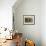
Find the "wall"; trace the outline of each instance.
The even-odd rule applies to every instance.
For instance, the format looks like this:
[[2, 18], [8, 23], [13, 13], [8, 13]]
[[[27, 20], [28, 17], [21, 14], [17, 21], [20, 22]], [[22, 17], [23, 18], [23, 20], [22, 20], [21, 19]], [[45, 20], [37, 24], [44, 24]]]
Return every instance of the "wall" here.
[[6, 27], [10, 29], [12, 28], [12, 8], [13, 4], [17, 1], [15, 0], [0, 0], [0, 27]]
[[[15, 22], [14, 21], [15, 26], [15, 30], [18, 30], [18, 32], [22, 32], [23, 33], [23, 37], [26, 39], [27, 37], [27, 39], [31, 39], [35, 41], [36, 46], [41, 46], [41, 25], [40, 21], [41, 11], [41, 1], [39, 0], [23, 0], [20, 4], [16, 6], [16, 5], [13, 6], [13, 10], [14, 14]], [[35, 15], [35, 25], [24, 25], [23, 22], [23, 15]], [[19, 2], [19, 1], [18, 0], [18, 2]]]
[[46, 0], [42, 0], [41, 3], [41, 37], [42, 39], [41, 38], [42, 44], [42, 46], [46, 46]]

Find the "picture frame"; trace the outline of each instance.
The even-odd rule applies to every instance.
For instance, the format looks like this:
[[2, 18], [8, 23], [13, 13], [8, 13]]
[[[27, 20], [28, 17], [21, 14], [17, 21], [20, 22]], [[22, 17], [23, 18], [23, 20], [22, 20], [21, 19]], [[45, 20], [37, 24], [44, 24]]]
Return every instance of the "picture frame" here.
[[35, 15], [23, 15], [23, 24], [26, 25], [34, 25], [35, 23]]

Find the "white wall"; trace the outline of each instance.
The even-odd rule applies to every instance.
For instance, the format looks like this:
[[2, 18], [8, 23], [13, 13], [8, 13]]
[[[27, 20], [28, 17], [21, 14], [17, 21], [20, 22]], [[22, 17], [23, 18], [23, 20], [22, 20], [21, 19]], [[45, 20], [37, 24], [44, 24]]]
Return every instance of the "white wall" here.
[[[35, 41], [36, 45], [37, 46], [41, 46], [41, 24], [40, 20], [41, 12], [41, 1], [39, 0], [23, 0], [23, 3], [22, 1], [18, 7], [17, 8], [15, 4], [13, 9], [14, 11], [15, 23], [15, 29], [19, 31], [17, 32], [22, 32], [24, 35], [23, 34], [24, 38], [28, 37], [26, 38], [31, 39]], [[23, 22], [23, 15], [35, 15], [35, 25], [24, 25]]]
[[0, 27], [6, 27], [10, 29], [12, 28], [12, 8], [13, 4], [17, 1], [15, 0], [0, 0]]
[[41, 3], [41, 37], [42, 39], [41, 38], [42, 42], [42, 46], [46, 46], [46, 0], [42, 0]]

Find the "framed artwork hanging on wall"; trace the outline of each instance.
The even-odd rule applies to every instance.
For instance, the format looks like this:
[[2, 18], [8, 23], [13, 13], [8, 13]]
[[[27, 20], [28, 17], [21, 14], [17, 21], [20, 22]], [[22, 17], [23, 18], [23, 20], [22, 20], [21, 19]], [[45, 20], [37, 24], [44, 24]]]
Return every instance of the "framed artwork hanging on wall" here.
[[26, 25], [34, 25], [35, 23], [35, 15], [23, 15], [23, 24]]

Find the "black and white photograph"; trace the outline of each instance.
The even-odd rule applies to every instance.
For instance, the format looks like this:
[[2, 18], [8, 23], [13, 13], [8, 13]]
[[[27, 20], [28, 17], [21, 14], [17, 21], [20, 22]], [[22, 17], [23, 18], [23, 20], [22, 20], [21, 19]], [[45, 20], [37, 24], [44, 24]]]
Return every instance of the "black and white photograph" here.
[[35, 16], [33, 15], [24, 15], [23, 18], [23, 23], [26, 25], [34, 25], [35, 23]]

